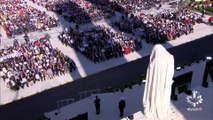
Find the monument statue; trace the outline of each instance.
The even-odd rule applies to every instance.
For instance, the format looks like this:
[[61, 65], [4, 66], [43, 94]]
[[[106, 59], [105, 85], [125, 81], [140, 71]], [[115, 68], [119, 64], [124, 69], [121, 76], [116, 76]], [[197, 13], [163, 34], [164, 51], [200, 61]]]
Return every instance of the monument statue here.
[[144, 111], [145, 116], [149, 119], [152, 120], [159, 120], [164, 118], [170, 114], [171, 113], [170, 104], [171, 88], [173, 80], [172, 80], [174, 73], [174, 60], [173, 55], [170, 54], [162, 45], [158, 44], [156, 45], [155, 45], [150, 56], [150, 62], [148, 66], [146, 77], [146, 81], [143, 99]]

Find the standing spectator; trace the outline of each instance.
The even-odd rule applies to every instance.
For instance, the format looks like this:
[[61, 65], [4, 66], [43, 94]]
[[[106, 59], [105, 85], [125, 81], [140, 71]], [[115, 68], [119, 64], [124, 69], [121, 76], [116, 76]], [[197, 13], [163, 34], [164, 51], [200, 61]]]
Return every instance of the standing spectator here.
[[202, 4], [202, 17], [204, 17], [205, 11], [205, 7], [203, 3]]
[[120, 113], [120, 117], [123, 117], [124, 113], [125, 103], [124, 97], [120, 97], [119, 106]]
[[24, 38], [25, 42], [28, 44], [30, 42], [29, 35], [28, 37], [27, 33], [25, 33]]
[[100, 114], [100, 100], [101, 102], [100, 97], [99, 99], [97, 95], [94, 101], [95, 106], [96, 110], [96, 113], [97, 115]]
[[0, 47], [1, 45], [1, 38], [2, 36], [0, 32], [0, 34]]
[[1, 44], [1, 36], [2, 36], [0, 32], [0, 46]]

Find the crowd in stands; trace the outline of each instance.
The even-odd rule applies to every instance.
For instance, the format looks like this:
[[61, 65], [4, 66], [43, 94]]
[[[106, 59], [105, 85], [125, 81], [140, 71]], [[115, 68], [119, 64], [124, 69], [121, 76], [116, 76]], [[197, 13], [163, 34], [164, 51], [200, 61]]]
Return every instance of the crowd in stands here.
[[201, 1], [196, 3], [195, 1], [191, 2], [190, 6], [196, 9], [200, 10], [208, 8], [212, 8], [212, 2], [211, 4], [210, 0], [205, 0], [207, 1]]
[[[63, 75], [67, 72], [71, 72], [77, 68], [73, 60], [57, 49], [52, 48], [49, 39], [49, 35], [45, 36], [38, 40], [32, 41], [27, 35], [27, 33], [38, 30], [47, 30], [52, 27], [56, 27], [59, 21], [55, 18], [49, 16], [44, 12], [42, 12], [26, 4], [26, 1], [18, 0], [0, 0], [0, 23], [3, 27], [9, 36], [15, 35], [24, 34], [25, 43], [20, 43], [15, 39], [13, 46], [7, 47], [0, 49], [0, 74], [8, 88], [17, 90], [21, 87], [27, 86], [41, 80], [51, 79], [55, 76]], [[132, 52], [140, 50], [142, 47], [142, 43], [141, 39], [134, 39], [131, 37], [126, 37], [123, 33], [126, 32], [139, 35], [149, 43], [162, 43], [167, 41], [174, 40], [180, 36], [189, 34], [193, 32], [193, 26], [201, 19], [200, 15], [190, 12], [187, 7], [179, 10], [177, 9], [163, 11], [154, 15], [152, 14], [141, 14], [138, 16], [131, 14], [123, 14], [119, 20], [113, 22], [113, 26], [116, 25], [122, 33], [120, 34], [113, 31], [108, 27], [104, 26], [96, 26], [82, 30], [79, 29], [79, 25], [76, 29], [69, 28], [62, 31], [58, 37], [61, 42], [65, 45], [73, 48], [77, 51], [81, 53], [89, 59], [96, 63], [102, 62], [114, 58], [121, 57]], [[129, 10], [138, 9], [147, 9], [153, 6], [160, 5], [161, 0], [147, 1], [149, 0], [102, 0], [98, 1], [94, 0], [31, 0], [33, 2], [43, 6], [50, 10], [62, 15], [66, 21], [73, 22], [80, 24], [99, 20], [105, 17], [109, 18], [115, 14], [114, 11], [117, 9], [123, 10], [128, 13]]]
[[154, 7], [158, 9], [159, 8], [162, 6], [163, 5], [161, 5], [164, 0], [87, 0], [90, 1], [92, 3], [96, 4], [100, 6], [106, 6], [110, 8], [111, 9], [124, 13], [130, 12], [134, 12], [144, 10], [146, 10]]
[[78, 23], [76, 24], [81, 24], [90, 22], [94, 22], [100, 20], [105, 17], [106, 18], [110, 18], [115, 14], [113, 10], [108, 7], [104, 6], [100, 6], [91, 3], [86, 0], [54, 0], [56, 1], [48, 0], [32, 0], [33, 2], [43, 6], [47, 8], [47, 10], [49, 10], [54, 11], [60, 15], [62, 15], [66, 21], [71, 22]]
[[31, 32], [38, 30], [49, 30], [50, 28], [58, 26], [58, 20], [55, 18], [47, 15], [46, 13], [39, 10], [37, 10], [37, 9], [27, 5], [26, 1], [22, 0], [1, 0], [0, 3], [0, 25], [3, 26], [4, 30], [5, 30], [7, 35], [9, 36], [18, 35]]
[[43, 81], [47, 79], [51, 79], [55, 76], [58, 76], [63, 75], [68, 72], [71, 72], [77, 69], [74, 61], [70, 58], [57, 49], [54, 49], [50, 43], [48, 34], [47, 36], [42, 37], [38, 40], [33, 41], [26, 35], [24, 36], [25, 42], [26, 43], [19, 43], [18, 40], [14, 40], [14, 42], [13, 46], [6, 47], [0, 50], [0, 74], [5, 83], [7, 87], [12, 89], [13, 90], [20, 90], [18, 89], [23, 88], [26, 86], [28, 87], [37, 81]]
[[112, 30], [107, 27], [103, 26], [94, 26], [96, 27], [86, 29], [82, 31], [83, 30], [74, 30], [70, 28], [71, 29], [63, 31], [59, 36], [58, 35], [60, 41], [64, 44], [73, 48], [77, 51], [78, 51], [84, 55], [88, 58], [96, 63], [104, 61], [112, 58], [121, 57], [125, 54], [127, 54], [131, 52], [140, 50], [142, 47], [142, 41], [140, 40], [125, 37], [125, 35], [123, 34], [114, 33]]
[[155, 7], [161, 7], [161, 1], [163, 0], [111, 0], [115, 3], [113, 4], [117, 4], [128, 11], [143, 10], [149, 9]]
[[114, 21], [114, 23], [113, 24], [119, 28], [119, 30], [135, 34], [135, 30], [139, 32], [137, 34], [141, 35], [147, 42], [156, 43], [162, 43], [166, 41], [174, 40], [179, 37], [183, 35], [186, 35], [192, 33], [194, 29], [193, 28], [193, 27], [197, 21], [198, 23], [201, 19], [201, 16], [195, 13], [190, 12], [186, 7], [186, 9], [178, 10], [177, 9], [173, 10], [165, 10], [155, 15], [151, 14], [143, 14], [142, 12], [140, 16], [134, 16], [133, 14], [128, 16], [121, 16], [121, 19], [118, 21]]
[[205, 1], [191, 1], [189, 4], [189, 6], [184, 6], [186, 7], [190, 7], [199, 11], [201, 11], [202, 15], [203, 17], [206, 11], [207, 9], [208, 11], [213, 13], [213, 10], [212, 1], [208, 0]]

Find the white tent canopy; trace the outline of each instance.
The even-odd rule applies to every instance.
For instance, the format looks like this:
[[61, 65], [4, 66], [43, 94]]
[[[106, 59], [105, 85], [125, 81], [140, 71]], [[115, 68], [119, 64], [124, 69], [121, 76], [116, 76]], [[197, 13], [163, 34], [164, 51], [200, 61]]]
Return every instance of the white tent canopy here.
[[174, 73], [174, 58], [162, 45], [158, 44], [156, 45], [155, 45], [150, 56], [150, 62], [147, 70], [146, 81], [143, 99], [144, 111], [144, 113], [147, 118], [155, 120], [164, 118], [168, 115], [169, 115], [171, 111], [170, 108], [170, 103], [171, 87], [173, 80], [172, 80]]

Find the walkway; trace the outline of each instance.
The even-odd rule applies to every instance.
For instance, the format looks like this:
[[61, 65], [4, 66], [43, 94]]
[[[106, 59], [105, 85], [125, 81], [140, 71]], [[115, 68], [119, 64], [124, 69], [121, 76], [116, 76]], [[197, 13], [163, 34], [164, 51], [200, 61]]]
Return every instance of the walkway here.
[[[109, 93], [101, 94], [97, 95], [100, 97], [101, 101], [101, 111], [100, 115], [96, 115], [95, 113], [95, 109], [94, 104], [93, 102], [96, 95], [95, 95], [72, 104], [64, 107], [60, 109], [60, 113], [57, 115], [54, 114], [59, 111], [57, 110], [53, 110], [55, 111], [45, 113], [45, 116], [49, 117], [52, 120], [66, 120], [70, 118], [72, 118], [78, 115], [78, 114], [82, 114], [88, 112], [88, 116], [89, 120], [117, 120], [121, 119], [119, 115], [118, 103], [120, 99], [119, 99], [122, 95], [125, 99], [126, 103], [125, 113], [124, 116], [127, 116], [138, 113], [143, 112], [142, 101], [144, 88], [144, 84], [140, 85], [136, 85], [131, 89], [125, 89], [124, 92]], [[194, 90], [199, 91], [202, 96], [203, 100], [202, 107], [202, 111], [188, 111], [187, 108], [192, 107], [189, 103], [186, 102], [186, 97], [187, 95], [183, 93], [178, 96], [178, 101], [172, 101], [171, 107], [173, 112], [168, 118], [161, 119], [164, 120], [202, 120], [200, 119], [208, 120], [212, 120], [213, 118], [213, 113], [212, 115], [213, 108], [212, 103], [213, 105], [213, 83], [210, 83], [210, 87], [206, 88], [201, 87], [201, 82], [203, 75], [205, 67], [206, 62], [202, 62], [199, 64], [194, 64], [190, 67], [186, 67], [186, 68], [179, 71], [176, 71], [174, 76], [178, 76], [187, 72], [192, 71], [193, 71], [192, 84], [191, 86], [193, 91]], [[138, 120], [145, 120], [147, 119], [142, 113]], [[210, 77], [208, 77], [209, 82], [210, 81]], [[127, 119], [123, 119], [121, 120], [125, 120]]]

